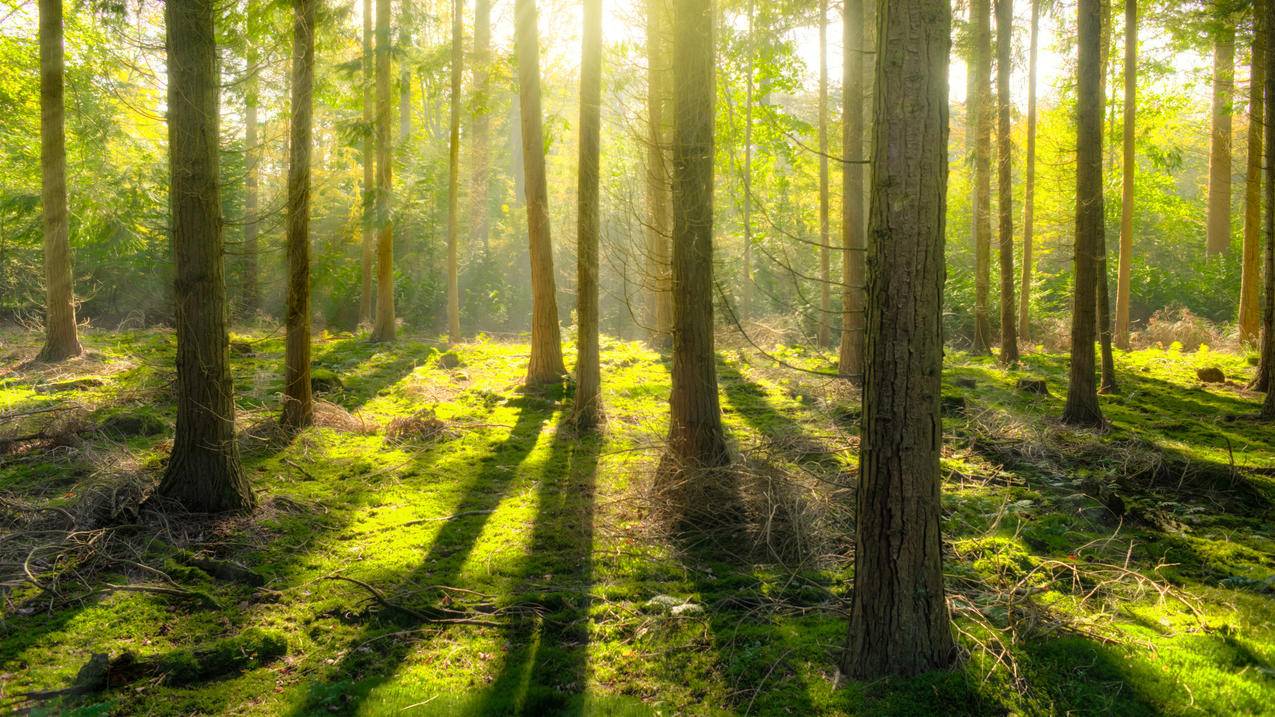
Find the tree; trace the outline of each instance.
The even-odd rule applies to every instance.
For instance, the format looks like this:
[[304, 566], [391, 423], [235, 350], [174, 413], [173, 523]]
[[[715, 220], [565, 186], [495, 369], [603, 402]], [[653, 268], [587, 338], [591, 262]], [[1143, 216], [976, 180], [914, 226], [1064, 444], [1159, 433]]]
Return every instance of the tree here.
[[584, 0], [583, 32], [582, 45], [578, 190], [577, 259], [578, 263], [577, 308], [578, 317], [576, 383], [573, 422], [578, 430], [586, 431], [595, 429], [601, 420], [602, 408], [600, 391], [598, 281], [599, 207], [602, 13], [601, 0]]
[[820, 301], [818, 341], [820, 348], [830, 343], [830, 322], [832, 314], [831, 293], [832, 288], [829, 207], [828, 126], [827, 14], [827, 0], [819, 0], [819, 85], [818, 130], [819, 152], [819, 210], [820, 232]]
[[[745, 320], [749, 317], [752, 307], [753, 280], [752, 263], [752, 172], [754, 88], [754, 34], [755, 10], [753, 0], [749, 0], [747, 7], [746, 54], [747, 58], [745, 74], [744, 155], [743, 180], [743, 243], [740, 318]], [[819, 318], [818, 340], [821, 346], [825, 343], [826, 319], [822, 314]], [[826, 283], [821, 285], [826, 289]], [[823, 45], [821, 41], [821, 53]]]
[[377, 298], [372, 340], [377, 342], [392, 341], [396, 334], [394, 297], [393, 256], [393, 229], [390, 204], [392, 188], [391, 143], [390, 136], [390, 30], [391, 0], [376, 0], [375, 95], [375, 135], [376, 157], [375, 212], [377, 271]]
[[42, 207], [46, 294], [45, 343], [38, 357], [40, 361], [55, 362], [82, 354], [77, 332], [69, 239], [69, 223], [67, 205], [63, 86], [64, 74], [62, 2], [58, 0], [39, 0], [39, 19]]
[[258, 137], [259, 71], [259, 56], [256, 39], [256, 19], [259, 12], [259, 4], [254, 0], [249, 0], [246, 10], [246, 43], [247, 77], [245, 83], [245, 127], [244, 150], [245, 170], [244, 193], [243, 275], [241, 303], [243, 314], [250, 317], [256, 314], [260, 308], [259, 265], [258, 259], [259, 249], [258, 233], [259, 225], [259, 164], [260, 150]]
[[[461, 98], [463, 65], [463, 27], [462, 22], [463, 0], [452, 0], [452, 41], [450, 103], [447, 256], [447, 314], [449, 341], [456, 342], [461, 340], [458, 272], [459, 208], [459, 165]], [[485, 201], [480, 201], [485, 215]]]
[[491, 0], [475, 0], [475, 19], [473, 41], [473, 96], [476, 107], [473, 122], [471, 149], [473, 154], [472, 193], [471, 197], [473, 237], [481, 248], [485, 258], [490, 256], [489, 237], [488, 203], [490, 190], [488, 143], [490, 134], [490, 119], [489, 114], [491, 62]]
[[515, 52], [517, 65], [523, 160], [525, 179], [532, 288], [532, 321], [530, 358], [526, 383], [531, 385], [555, 382], [565, 374], [560, 342], [549, 218], [542, 123], [536, 0], [516, 0]]
[[[1101, 240], [1097, 245], [1096, 293], [1097, 328], [1101, 359], [1101, 379], [1098, 391], [1104, 394], [1113, 393], [1117, 390], [1112, 347], [1112, 335], [1106, 235], [1105, 224]], [[1107, 69], [1109, 65], [1112, 29], [1111, 0], [1101, 0], [1101, 22], [1100, 61], [1101, 71], [1099, 84], [1100, 108], [1107, 107]], [[1112, 106], [1110, 116], [1114, 136], [1114, 106]], [[1115, 160], [1113, 155], [1111, 161], [1113, 172]]]
[[[1264, 148], [1265, 164], [1265, 181], [1264, 194], [1266, 209], [1264, 225], [1266, 248], [1264, 267], [1265, 280], [1262, 346], [1262, 365], [1258, 373], [1257, 389], [1266, 392], [1260, 415], [1265, 419], [1275, 421], [1275, 373], [1272, 369], [1275, 365], [1275, 141], [1267, 141]], [[1275, 51], [1266, 52], [1264, 80], [1266, 105], [1275, 102]], [[1268, 2], [1264, 6], [1265, 25], [1266, 29], [1275, 28], [1275, 2]], [[1275, 112], [1266, 112], [1264, 118], [1266, 135], [1270, 138], [1275, 119]]]
[[181, 503], [189, 511], [211, 513], [252, 508], [254, 499], [246, 476], [242, 470], [234, 432], [235, 406], [229, 364], [228, 314], [223, 265], [223, 223], [218, 186], [219, 96], [212, 0], [169, 0], [165, 5], [168, 82], [167, 106], [168, 110], [171, 226], [175, 271], [178, 406], [174, 445], [158, 492]]
[[1260, 256], [1262, 211], [1261, 198], [1264, 109], [1263, 94], [1265, 78], [1265, 55], [1267, 51], [1269, 29], [1265, 21], [1264, 0], [1254, 0], [1254, 37], [1251, 49], [1248, 142], [1245, 190], [1245, 205], [1241, 281], [1238, 318], [1240, 344], [1251, 345], [1258, 340], [1261, 322], [1260, 297]]
[[688, 488], [694, 485], [700, 495], [717, 495], [721, 487], [698, 480], [709, 475], [701, 469], [724, 466], [729, 460], [721, 419], [715, 364], [713, 308], [713, 198], [714, 114], [703, 109], [713, 105], [715, 62], [712, 2], [708, 0], [676, 0], [673, 21], [674, 110], [672, 207], [673, 211], [672, 272], [673, 324], [672, 388], [670, 398], [669, 456], [675, 468], [689, 472]]
[[1030, 0], [1031, 6], [1027, 110], [1027, 127], [1024, 190], [1023, 246], [1018, 318], [1018, 333], [1025, 339], [1030, 336], [1030, 303], [1033, 272], [1034, 217], [1035, 207], [1035, 176], [1037, 125], [1037, 76], [1040, 8], [1041, 0]]
[[1122, 190], [1122, 207], [1120, 231], [1115, 326], [1115, 343], [1123, 350], [1130, 349], [1130, 291], [1133, 242], [1134, 184], [1136, 167], [1135, 146], [1137, 64], [1137, 0], [1125, 0], [1125, 39], [1123, 135]]
[[1095, 334], [1098, 252], [1104, 240], [1102, 169], [1102, 120], [1103, 108], [1101, 86], [1101, 0], [1078, 0], [1077, 130], [1076, 224], [1073, 255], [1074, 286], [1068, 394], [1062, 421], [1073, 425], [1102, 426], [1103, 420], [1098, 402], [1095, 378]]
[[309, 239], [312, 129], [314, 56], [315, 0], [294, 0], [294, 25], [293, 36], [287, 218], [287, 253], [288, 277], [286, 320], [285, 373], [282, 426], [294, 430], [313, 424], [313, 405], [311, 379], [310, 274], [310, 243]]
[[647, 0], [646, 25], [646, 43], [648, 67], [648, 128], [646, 170], [646, 200], [649, 216], [646, 231], [644, 282], [647, 287], [647, 319], [651, 343], [666, 347], [671, 339], [672, 313], [672, 298], [670, 282], [671, 190], [671, 172], [668, 154], [670, 117], [667, 110], [670, 99], [667, 79], [670, 69], [667, 44], [669, 26], [665, 0]]
[[410, 58], [413, 46], [412, 29], [416, 20], [412, 0], [400, 0], [399, 33], [399, 55], [399, 148], [407, 148], [411, 135], [411, 67]]
[[1013, 0], [996, 0], [997, 31], [998, 163], [998, 184], [1000, 289], [1001, 363], [1008, 365], [1017, 363], [1019, 356], [1015, 320], [1013, 246], [1013, 202], [1010, 81], [1013, 26]]
[[864, 17], [863, 0], [845, 0], [843, 11], [843, 163], [842, 185], [843, 305], [839, 368], [841, 375], [857, 382], [862, 380], [864, 312], [863, 286], [864, 282], [863, 187], [863, 63]]
[[374, 218], [376, 212], [374, 178], [374, 165], [375, 159], [373, 146], [374, 126], [373, 106], [374, 68], [372, 30], [372, 0], [363, 0], [362, 73], [362, 117], [364, 128], [361, 162], [362, 166], [361, 283], [359, 318], [360, 324], [371, 324], [373, 320], [373, 260], [375, 253], [375, 225]]
[[974, 197], [973, 210], [975, 254], [975, 332], [972, 350], [977, 353], [989, 353], [991, 344], [991, 329], [988, 311], [990, 274], [991, 212], [991, 114], [990, 89], [991, 77], [990, 0], [971, 0], [973, 43], [972, 70], [973, 87], [969, 89], [969, 100], [972, 104], [971, 114], [974, 137]]
[[866, 338], [861, 467], [857, 499], [854, 586], [844, 673], [858, 680], [894, 675], [913, 675], [952, 664], [955, 652], [944, 595], [941, 557], [939, 456], [942, 436], [939, 402], [943, 348], [942, 311], [948, 122], [948, 73], [951, 15], [948, 0], [893, 0], [880, 6], [873, 155], [873, 190], [869, 230]]
[[1217, 0], [1219, 16], [1215, 18], [1215, 25], [1212, 32], [1213, 49], [1212, 124], [1208, 184], [1207, 237], [1206, 247], [1209, 254], [1225, 253], [1230, 243], [1231, 162], [1232, 146], [1232, 110], [1234, 75], [1234, 49], [1235, 29], [1233, 20], [1227, 16], [1221, 7], [1224, 0]]

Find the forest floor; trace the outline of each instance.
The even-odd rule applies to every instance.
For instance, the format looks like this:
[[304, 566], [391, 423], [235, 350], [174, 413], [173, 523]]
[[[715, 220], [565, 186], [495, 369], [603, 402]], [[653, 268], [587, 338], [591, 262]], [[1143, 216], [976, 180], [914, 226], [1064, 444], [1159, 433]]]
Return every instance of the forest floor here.
[[[1118, 353], [1120, 391], [1101, 400], [1112, 429], [1100, 433], [1064, 428], [1057, 421], [1065, 391], [1065, 357], [1033, 352], [1011, 373], [986, 358], [951, 353], [944, 376], [943, 504], [948, 599], [964, 657], [954, 670], [870, 684], [839, 681], [835, 665], [845, 634], [859, 405], [857, 394], [834, 379], [787, 369], [750, 350], [720, 351], [721, 392], [747, 524], [716, 538], [670, 533], [656, 518], [650, 486], [666, 426], [667, 361], [643, 344], [604, 339], [602, 357], [607, 426], [603, 437], [575, 437], [564, 422], [572, 387], [521, 393], [526, 345], [481, 339], [451, 349], [419, 336], [377, 346], [358, 336], [324, 334], [314, 342], [320, 425], [289, 438], [275, 428], [283, 348], [280, 334], [238, 333], [232, 347], [243, 457], [260, 505], [252, 515], [217, 519], [184, 515], [148, 497], [169, 451], [175, 410], [172, 332], [90, 330], [84, 357], [56, 366], [29, 365], [38, 336], [0, 331], [0, 707], [42, 714], [794, 714], [1273, 714], [1275, 704], [1275, 426], [1254, 421], [1259, 396], [1242, 388], [1253, 372], [1250, 356], [1168, 349]], [[778, 347], [782, 361], [827, 370], [826, 358]], [[1203, 385], [1195, 369], [1217, 366], [1229, 382]], [[1044, 378], [1047, 396], [1018, 389], [1019, 378]]]

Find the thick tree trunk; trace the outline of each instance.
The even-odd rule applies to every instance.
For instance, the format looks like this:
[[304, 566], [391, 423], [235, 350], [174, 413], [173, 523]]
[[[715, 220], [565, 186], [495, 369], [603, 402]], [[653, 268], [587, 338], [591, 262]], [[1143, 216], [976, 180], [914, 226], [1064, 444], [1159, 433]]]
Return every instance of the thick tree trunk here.
[[1260, 258], [1262, 209], [1261, 205], [1264, 108], [1263, 93], [1265, 78], [1265, 55], [1267, 51], [1269, 29], [1266, 25], [1264, 3], [1268, 0], [1254, 0], [1255, 33], [1251, 50], [1248, 141], [1245, 193], [1245, 211], [1238, 324], [1240, 344], [1253, 345], [1259, 340], [1261, 321], [1260, 296]]
[[828, 346], [831, 340], [832, 294], [828, 149], [828, 78], [827, 55], [827, 0], [819, 0], [819, 45], [820, 49], [819, 72], [819, 100], [818, 117], [819, 167], [820, 275], [820, 303], [818, 340], [820, 347]]
[[81, 354], [82, 350], [77, 334], [69, 238], [69, 227], [67, 203], [63, 89], [64, 59], [61, 0], [39, 0], [39, 34], [40, 68], [42, 207], [46, 297], [45, 343], [38, 357], [41, 361], [56, 362]]
[[[747, 60], [745, 74], [746, 92], [744, 122], [743, 212], [743, 262], [741, 284], [741, 301], [739, 316], [742, 321], [747, 321], [750, 317], [752, 306], [753, 282], [752, 259], [752, 221], [751, 217], [752, 201], [752, 144], [754, 89], [754, 76], [755, 70], [753, 58], [754, 50], [754, 3], [750, 0], [747, 6]], [[822, 345], [825, 320], [822, 315], [819, 320], [820, 345]]]
[[473, 123], [471, 148], [473, 164], [471, 205], [473, 214], [472, 224], [474, 241], [481, 248], [484, 259], [490, 256], [489, 237], [489, 211], [490, 183], [489, 172], [490, 100], [491, 50], [491, 26], [490, 22], [491, 0], [475, 0], [475, 16], [473, 42], [473, 95], [476, 107]]
[[870, 215], [865, 368], [861, 465], [857, 499], [854, 587], [844, 672], [857, 680], [915, 674], [948, 666], [956, 656], [943, 592], [939, 458], [942, 436], [939, 402], [943, 348], [942, 311], [948, 124], [948, 73], [951, 15], [948, 0], [893, 0], [880, 8], [873, 188]]
[[673, 64], [675, 72], [673, 111], [676, 120], [673, 135], [673, 233], [672, 270], [673, 326], [672, 389], [670, 397], [669, 453], [675, 468], [689, 472], [685, 486], [704, 496], [718, 496], [722, 486], [705, 483], [718, 478], [701, 469], [725, 465], [729, 460], [721, 419], [715, 364], [713, 306], [713, 196], [714, 114], [703, 109], [713, 105], [715, 64], [712, 0], [676, 0], [673, 22]]
[[1232, 113], [1234, 62], [1234, 25], [1226, 24], [1216, 30], [1213, 37], [1214, 68], [1213, 72], [1212, 125], [1209, 170], [1207, 228], [1207, 253], [1212, 254], [1224, 253], [1230, 244], [1231, 162], [1232, 138]]
[[1115, 326], [1115, 341], [1117, 346], [1124, 350], [1130, 349], [1131, 266], [1133, 246], [1134, 186], [1136, 167], [1135, 144], [1137, 66], [1137, 0], [1125, 0], [1125, 38], [1122, 190], [1122, 209], [1120, 231]]
[[1101, 86], [1101, 0], [1078, 0], [1077, 159], [1076, 226], [1074, 245], [1074, 293], [1068, 394], [1062, 421], [1075, 425], [1102, 426], [1103, 420], [1098, 402], [1095, 375], [1095, 336], [1098, 254], [1104, 240], [1102, 169], [1103, 109]]
[[671, 171], [668, 153], [671, 119], [668, 107], [670, 103], [668, 81], [671, 69], [666, 38], [670, 29], [664, 0], [647, 0], [646, 35], [648, 70], [648, 129], [646, 171], [646, 200], [649, 214], [646, 236], [644, 279], [647, 296], [646, 319], [652, 344], [666, 348], [671, 340], [672, 310], [670, 242], [671, 232]]
[[1026, 153], [1024, 182], [1025, 186], [1022, 259], [1018, 317], [1018, 333], [1025, 340], [1030, 337], [1030, 303], [1033, 271], [1036, 142], [1037, 138], [1037, 75], [1039, 30], [1040, 0], [1031, 0], [1031, 18], [1029, 56]]
[[598, 283], [599, 206], [602, 15], [602, 0], [584, 0], [582, 48], [578, 188], [577, 259], [578, 263], [577, 308], [578, 326], [577, 339], [576, 388], [572, 420], [579, 431], [594, 430], [601, 422], [602, 408], [600, 389]]
[[1011, 118], [1010, 78], [1013, 25], [1013, 0], [996, 0], [998, 57], [997, 64], [998, 125], [998, 182], [1000, 291], [1001, 363], [1008, 365], [1018, 363], [1019, 355], [1015, 319], [1014, 284], [1015, 278], [1013, 259], [1014, 252]]
[[[459, 189], [460, 125], [463, 60], [463, 0], [452, 0], [452, 42], [450, 102], [447, 252], [447, 315], [449, 338], [451, 342], [461, 341], [458, 270], [459, 211]], [[485, 201], [479, 199], [480, 204], [485, 211]]]
[[375, 103], [376, 182], [375, 195], [375, 223], [377, 234], [377, 285], [376, 316], [372, 336], [372, 341], [383, 342], [394, 340], [396, 333], [393, 269], [393, 227], [391, 215], [392, 172], [390, 126], [390, 103], [391, 42], [390, 33], [391, 0], [376, 0]]
[[219, 91], [212, 0], [169, 0], [165, 5], [168, 69], [168, 111], [172, 242], [176, 273], [175, 289], [177, 354], [176, 359], [178, 404], [174, 446], [158, 493], [178, 501], [189, 511], [209, 513], [252, 508], [255, 500], [241, 466], [234, 431], [235, 408], [229, 362], [228, 318], [223, 263], [223, 224], [218, 187]]
[[970, 91], [972, 97], [975, 138], [974, 171], [974, 204], [973, 208], [975, 248], [975, 332], [972, 350], [976, 353], [989, 353], [992, 341], [992, 332], [989, 315], [991, 224], [991, 144], [992, 110], [990, 98], [991, 71], [990, 0], [972, 0], [973, 47], [973, 87]]
[[373, 94], [374, 80], [373, 37], [372, 29], [373, 15], [372, 0], [363, 0], [363, 72], [362, 76], [363, 88], [362, 117], [365, 131], [362, 144], [362, 163], [361, 280], [359, 323], [371, 325], [373, 320], [373, 269], [375, 250], [375, 217], [376, 213], [374, 179], [374, 98]]
[[247, 77], [245, 85], [245, 125], [244, 154], [245, 168], [243, 234], [243, 276], [241, 290], [241, 308], [243, 316], [251, 318], [260, 310], [259, 262], [259, 165], [260, 149], [258, 145], [259, 65], [259, 56], [253, 34], [257, 24], [256, 17], [259, 12], [259, 4], [254, 0], [250, 0], [247, 5], [247, 34], [246, 43]]
[[532, 317], [530, 359], [526, 383], [532, 385], [558, 381], [565, 373], [561, 349], [547, 196], [540, 88], [537, 14], [535, 0], [515, 0], [516, 19], [515, 48], [518, 75], [524, 173], [526, 177], [528, 227], [532, 288]]
[[[1103, 394], [1113, 393], [1117, 390], [1112, 347], [1112, 339], [1108, 255], [1104, 217], [1104, 230], [1101, 243], [1097, 247], [1097, 265], [1095, 270], [1097, 279], [1096, 299], [1097, 323], [1101, 361], [1101, 378], [1098, 391]], [[1102, 72], [1100, 83], [1101, 106], [1109, 108], [1109, 135], [1114, 137], [1114, 104], [1107, 103], [1108, 91], [1107, 71], [1110, 65], [1110, 54], [1113, 20], [1111, 10], [1111, 0], [1102, 0], [1101, 64]], [[1110, 166], [1114, 173], [1115, 159], [1112, 152]]]
[[287, 216], [287, 253], [288, 275], [283, 412], [281, 423], [285, 428], [295, 430], [313, 424], [313, 405], [311, 379], [310, 272], [310, 204], [314, 52], [315, 0], [294, 0], [295, 15], [293, 36], [291, 118]]
[[864, 308], [863, 287], [864, 283], [863, 170], [864, 149], [863, 144], [863, 52], [864, 28], [863, 0], [845, 0], [843, 11], [843, 148], [842, 202], [843, 276], [843, 304], [839, 368], [840, 375], [856, 382], [861, 382], [863, 372]]

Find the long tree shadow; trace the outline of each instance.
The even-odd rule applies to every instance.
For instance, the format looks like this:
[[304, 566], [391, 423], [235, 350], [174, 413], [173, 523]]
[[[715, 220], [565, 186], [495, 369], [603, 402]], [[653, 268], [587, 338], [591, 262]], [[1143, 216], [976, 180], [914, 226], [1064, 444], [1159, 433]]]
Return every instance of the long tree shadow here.
[[[507, 494], [516, 476], [516, 470], [533, 451], [545, 423], [552, 414], [542, 401], [530, 397], [521, 399], [517, 420], [509, 435], [484, 460], [484, 464], [434, 538], [421, 562], [395, 582], [407, 590], [424, 581], [434, 585], [446, 585], [455, 581], [476, 544], [489, 518]], [[318, 681], [311, 684], [302, 703], [292, 713], [306, 716], [320, 711], [353, 713], [377, 686], [390, 680], [409, 653], [411, 641], [399, 639], [382, 639], [375, 652], [355, 649], [371, 640], [387, 637], [389, 633], [422, 627], [422, 622], [413, 615], [393, 614], [381, 621], [377, 616], [364, 616], [365, 625], [349, 643], [342, 659]], [[408, 605], [407, 599], [394, 598], [401, 604]], [[421, 613], [437, 606], [427, 606], [416, 612]]]

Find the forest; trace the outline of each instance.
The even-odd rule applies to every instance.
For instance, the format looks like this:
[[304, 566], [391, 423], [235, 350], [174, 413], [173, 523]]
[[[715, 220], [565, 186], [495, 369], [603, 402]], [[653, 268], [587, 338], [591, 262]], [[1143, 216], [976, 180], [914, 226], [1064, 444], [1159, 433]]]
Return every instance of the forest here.
[[1275, 715], [1275, 136], [1275, 0], [72, 0], [0, 0], [0, 713], [31, 715]]

